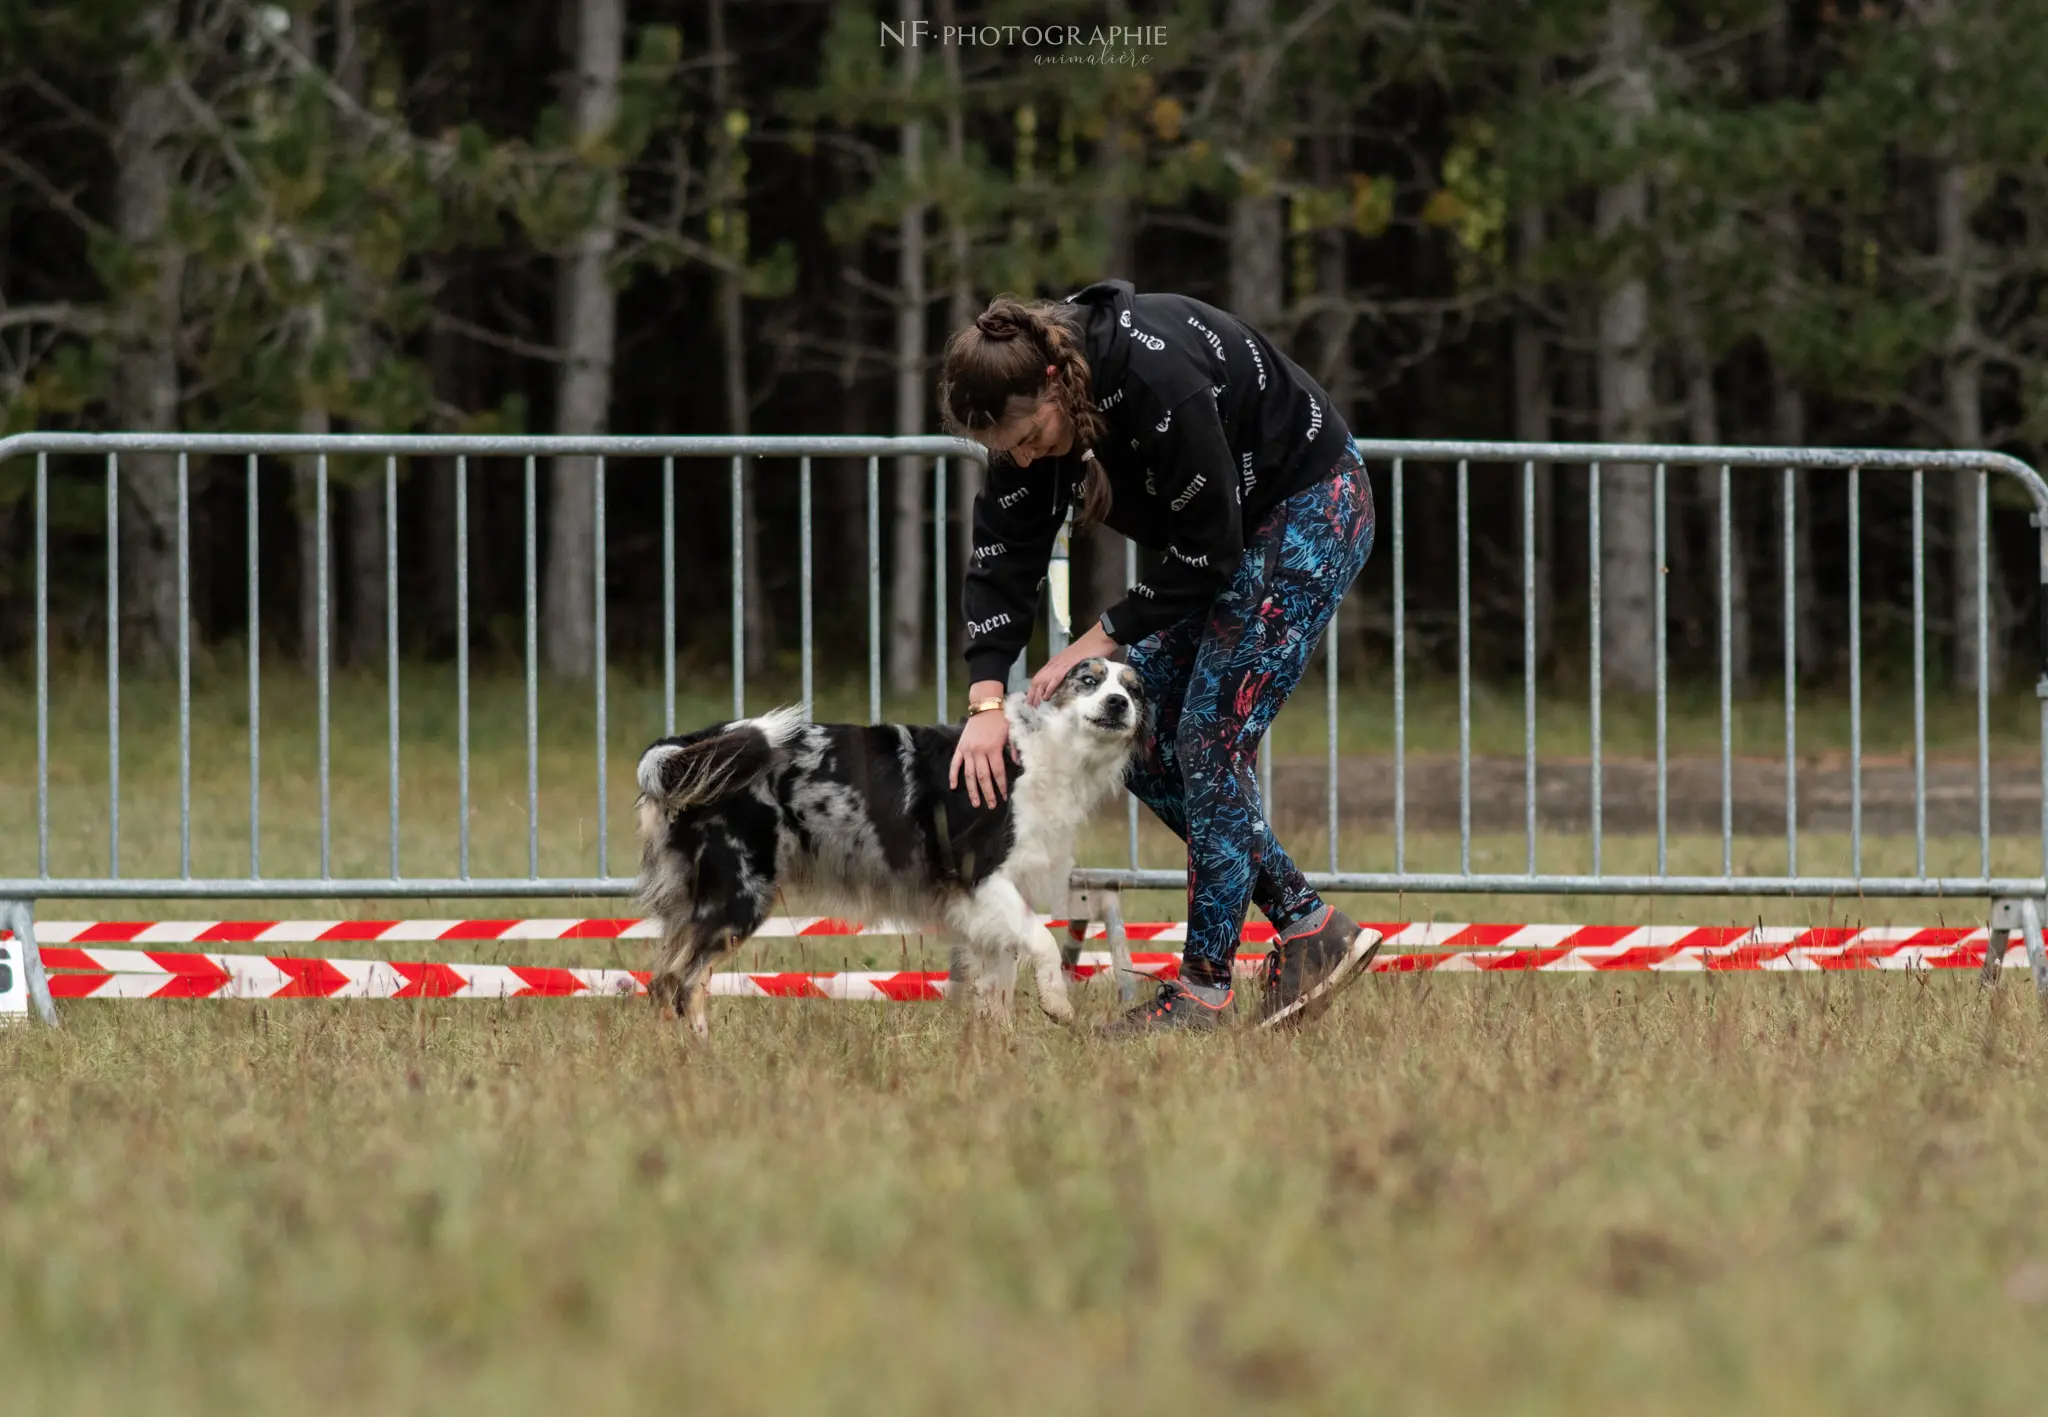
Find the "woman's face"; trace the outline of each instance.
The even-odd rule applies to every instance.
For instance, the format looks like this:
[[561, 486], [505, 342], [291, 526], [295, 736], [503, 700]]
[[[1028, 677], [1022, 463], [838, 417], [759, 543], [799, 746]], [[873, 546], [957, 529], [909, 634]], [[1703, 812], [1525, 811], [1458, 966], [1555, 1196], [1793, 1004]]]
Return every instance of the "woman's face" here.
[[1026, 404], [1015, 410], [1003, 424], [983, 435], [979, 439], [992, 454], [1007, 455], [1017, 466], [1026, 467], [1039, 458], [1063, 456], [1071, 450], [1073, 439], [1073, 422], [1057, 399], [1046, 393], [1034, 404]]

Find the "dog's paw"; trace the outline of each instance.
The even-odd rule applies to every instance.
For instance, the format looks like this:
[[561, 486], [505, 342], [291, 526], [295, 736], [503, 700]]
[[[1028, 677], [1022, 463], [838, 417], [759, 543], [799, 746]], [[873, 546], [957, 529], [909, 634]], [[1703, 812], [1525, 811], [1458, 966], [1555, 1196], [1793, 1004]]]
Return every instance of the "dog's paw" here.
[[1074, 1008], [1063, 990], [1056, 992], [1041, 991], [1039, 995], [1039, 1005], [1043, 1013], [1054, 1022], [1063, 1025], [1071, 1024], [1075, 1016]]

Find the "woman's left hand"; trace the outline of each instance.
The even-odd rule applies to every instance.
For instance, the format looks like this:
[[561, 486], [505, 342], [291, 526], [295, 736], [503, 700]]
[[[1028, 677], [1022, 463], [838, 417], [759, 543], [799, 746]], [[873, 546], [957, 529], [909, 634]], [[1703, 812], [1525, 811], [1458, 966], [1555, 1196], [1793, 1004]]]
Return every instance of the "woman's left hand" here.
[[1098, 622], [1064, 650], [1054, 656], [1031, 677], [1027, 701], [1035, 707], [1056, 691], [1076, 665], [1090, 658], [1107, 658], [1120, 648]]

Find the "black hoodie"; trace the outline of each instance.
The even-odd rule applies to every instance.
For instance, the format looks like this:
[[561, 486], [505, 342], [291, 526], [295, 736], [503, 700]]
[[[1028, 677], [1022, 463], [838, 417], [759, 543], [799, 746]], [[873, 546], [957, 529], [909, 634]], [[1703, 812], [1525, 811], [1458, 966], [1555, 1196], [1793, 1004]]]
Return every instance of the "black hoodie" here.
[[[1114, 499], [1106, 523], [1139, 545], [1166, 553], [1158, 569], [1101, 617], [1111, 638], [1126, 646], [1208, 606], [1236, 570], [1247, 530], [1284, 499], [1327, 478], [1344, 451], [1349, 432], [1320, 386], [1257, 331], [1225, 312], [1183, 295], [1137, 294], [1127, 280], [1093, 284], [1069, 298], [1082, 317], [1094, 402], [1107, 422], [1107, 435], [1093, 451], [1107, 474]], [[1063, 457], [1036, 460], [1025, 469], [998, 455], [974, 507], [974, 545], [962, 593], [971, 681], [1003, 680], [1029, 636], [1055, 535], [1074, 500], [1083, 465], [1079, 446]]]

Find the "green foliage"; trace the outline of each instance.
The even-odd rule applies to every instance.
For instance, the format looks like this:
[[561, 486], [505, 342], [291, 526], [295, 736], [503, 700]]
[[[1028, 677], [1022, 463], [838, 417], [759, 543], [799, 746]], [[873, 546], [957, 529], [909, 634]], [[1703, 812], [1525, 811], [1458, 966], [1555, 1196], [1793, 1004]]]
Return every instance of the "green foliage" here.
[[[1964, 314], [2004, 395], [1997, 437], [2030, 445], [2048, 435], [2048, 55], [2048, 10], [2041, 6], [1797, 7], [1784, 74], [1765, 62], [1779, 0], [1645, 0], [1647, 111], [1624, 125], [1613, 105], [1619, 73], [1601, 51], [1614, 0], [1459, 0], [1428, 6], [1274, 0], [1263, 30], [1240, 31], [1232, 6], [1130, 4], [1124, 19], [1166, 29], [1142, 64], [1056, 63], [1023, 47], [922, 48], [914, 80], [879, 32], [894, 3], [830, 6], [804, 62], [776, 66], [713, 112], [690, 17], [630, 29], [616, 123], [579, 141], [560, 102], [505, 133], [464, 112], [426, 133], [409, 104], [421, 77], [385, 6], [361, 5], [362, 91], [343, 96], [330, 69], [329, 6], [294, 2], [282, 33], [237, 7], [183, 6], [167, 43], [144, 38], [145, 0], [59, 5], [0, 0], [0, 84], [35, 121], [69, 125], [95, 169], [77, 185], [76, 232], [93, 280], [73, 325], [38, 337], [19, 371], [0, 374], [0, 428], [98, 418], [133, 314], [161, 271], [180, 264], [187, 423], [283, 428], [310, 406], [351, 422], [415, 427], [436, 417], [415, 354], [436, 310], [429, 258], [506, 248], [540, 262], [571, 248], [617, 197], [625, 213], [613, 275], [736, 269], [750, 301], [783, 302], [807, 285], [797, 243], [761, 238], [762, 154], [778, 144], [820, 174], [843, 159], [849, 177], [820, 218], [839, 264], [887, 249], [907, 208], [927, 213], [928, 288], [1060, 292], [1100, 273], [1109, 256], [1106, 214], [1119, 201], [1184, 233], [1197, 269], [1228, 264], [1219, 213], [1248, 193], [1282, 198], [1292, 300], [1319, 299], [1317, 253], [1339, 232], [1354, 270], [1393, 232], [1435, 253], [1449, 290], [1389, 292], [1410, 302], [1438, 295], [1498, 316], [1504, 296], [1585, 300], [1630, 275], [1650, 282], [1656, 337], [1696, 332], [1715, 358], [1757, 349], [1809, 389], [1887, 417], [1922, 406]], [[116, 233], [104, 182], [115, 83], [178, 82], [170, 221], [158, 240], [125, 241]], [[1975, 264], [1964, 281], [1935, 259], [1930, 192], [1944, 165], [1965, 172]], [[979, 25], [1098, 25], [1105, 15], [1083, 0], [961, 0], [957, 19]], [[1599, 190], [1638, 177], [1651, 191], [1645, 225], [1600, 236], [1591, 217]], [[62, 212], [51, 192], [0, 176], [5, 211]], [[1533, 205], [1548, 217], [1540, 255], [1517, 250], [1516, 221]], [[1334, 168], [1309, 161], [1325, 131], [1342, 129], [1346, 155]], [[897, 140], [906, 122], [922, 130], [921, 161], [906, 167]]]

